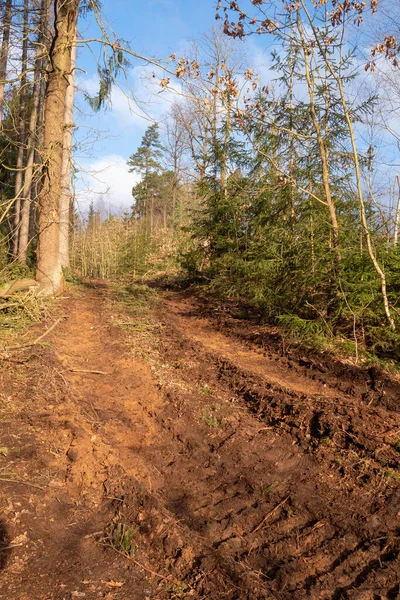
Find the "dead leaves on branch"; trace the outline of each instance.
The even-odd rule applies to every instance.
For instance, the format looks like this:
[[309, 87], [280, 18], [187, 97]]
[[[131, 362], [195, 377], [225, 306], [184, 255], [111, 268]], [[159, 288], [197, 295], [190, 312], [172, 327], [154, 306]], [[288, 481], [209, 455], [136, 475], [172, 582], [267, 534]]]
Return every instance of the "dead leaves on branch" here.
[[[272, 5], [264, 0], [251, 0], [251, 4], [259, 9], [258, 15], [249, 15], [241, 9], [241, 2], [228, 0], [219, 0], [216, 9], [216, 18], [221, 19], [220, 11], [224, 11], [224, 21], [223, 30], [226, 35], [235, 38], [242, 38], [252, 33], [263, 34], [274, 34], [279, 30], [280, 24], [267, 16], [267, 7]], [[312, 5], [316, 8], [330, 5], [329, 19], [333, 27], [342, 25], [346, 16], [355, 15], [353, 20], [356, 25], [361, 25], [365, 11], [370, 10], [372, 14], [376, 13], [379, 7], [379, 0], [360, 1], [356, 0], [311, 0]], [[392, 34], [384, 37], [384, 42], [376, 45], [371, 52], [372, 60], [366, 64], [365, 70], [374, 72], [376, 66], [374, 58], [379, 54], [384, 55], [386, 59], [390, 60], [395, 68], [400, 65], [398, 57], [400, 50], [400, 45]], [[305, 9], [303, 1], [293, 0], [295, 1], [282, 0], [283, 8], [289, 13], [296, 12]], [[232, 12], [237, 16], [231, 21]]]
[[[168, 57], [169, 62], [176, 62], [175, 73], [176, 78], [180, 79], [184, 77], [189, 77], [193, 79], [197, 79], [200, 74], [200, 65], [197, 60], [190, 60], [182, 57], [177, 60], [177, 56], [175, 52]], [[164, 89], [169, 85], [171, 81], [170, 77], [167, 76], [160, 80], [160, 86]]]
[[[363, 14], [367, 7], [367, 2], [360, 2], [353, 0], [344, 0], [340, 1], [336, 0], [332, 0], [333, 9], [330, 15], [330, 19], [333, 26], [340, 25], [343, 21], [345, 15], [355, 12], [354, 24], [360, 25], [363, 20]], [[370, 0], [369, 6], [373, 14], [376, 12], [378, 7], [378, 0]], [[326, 4], [326, 0], [317, 2], [314, 2], [315, 6]]]
[[[216, 8], [216, 19], [222, 19], [219, 11], [223, 10], [224, 14], [223, 32], [227, 35], [234, 38], [242, 38], [251, 33], [266, 34], [276, 34], [280, 28], [280, 23], [266, 16], [266, 0], [251, 0], [252, 5], [259, 8], [259, 16], [249, 16], [241, 7], [239, 2], [235, 0], [218, 0]], [[312, 0], [312, 4], [316, 8], [331, 4], [330, 20], [333, 27], [342, 24], [346, 15], [355, 14], [354, 21], [359, 26], [363, 19], [363, 12], [369, 8], [374, 14], [378, 8], [378, 0], [369, 0], [369, 2], [353, 0]], [[210, 91], [215, 95], [221, 92], [221, 97], [237, 98], [240, 94], [236, 80], [227, 74], [221, 76], [212, 68], [207, 75], [208, 81], [212, 83], [218, 75], [218, 83], [222, 85], [222, 93], [219, 85]], [[177, 59], [177, 55], [174, 53], [169, 56], [169, 62], [176, 62], [175, 75], [178, 79], [185, 77], [196, 79], [200, 76], [200, 64], [195, 60], [190, 60], [184, 57]], [[396, 39], [392, 36], [387, 36], [383, 44], [378, 44], [372, 51], [373, 58], [378, 53], [383, 54], [393, 62], [394, 66], [398, 66], [397, 55], [399, 50]], [[250, 67], [244, 74], [245, 81], [251, 81], [251, 85], [247, 89], [247, 93], [258, 88], [258, 79], [253, 75], [253, 71]], [[282, 0], [283, 7], [287, 12], [300, 11], [304, 2]], [[171, 77], [164, 77], [160, 82], [161, 88], [166, 88], [171, 82]], [[374, 71], [375, 64], [372, 59], [364, 69]], [[236, 13], [236, 20], [230, 20], [231, 13]], [[227, 65], [222, 65], [220, 69], [225, 70]], [[336, 38], [332, 37], [329, 44]]]
[[367, 71], [369, 70], [373, 73], [375, 70], [376, 65], [375, 58], [379, 55], [384, 55], [386, 59], [390, 61], [395, 68], [399, 67], [400, 63], [398, 57], [400, 50], [400, 46], [397, 40], [393, 35], [389, 35], [384, 38], [384, 43], [378, 44], [372, 49], [371, 54], [373, 58], [366, 66], [365, 69]]
[[[224, 13], [224, 23], [223, 30], [226, 35], [236, 38], [244, 38], [247, 34], [256, 32], [260, 35], [266, 33], [274, 33], [279, 29], [280, 24], [266, 15], [263, 7], [267, 4], [264, 0], [251, 0], [252, 5], [259, 8], [259, 18], [256, 16], [249, 16], [241, 7], [239, 2], [228, 0], [221, 0], [217, 2], [216, 13], [216, 19], [221, 19], [220, 10], [222, 9]], [[378, 0], [369, 0], [369, 2], [360, 2], [356, 0], [312, 0], [312, 4], [316, 8], [331, 4], [330, 19], [333, 26], [341, 25], [345, 16], [354, 13], [354, 22], [359, 25], [362, 23], [364, 11], [368, 8], [374, 13], [378, 10]], [[283, 8], [289, 13], [300, 10], [303, 2], [282, 0]], [[238, 15], [234, 20], [230, 20], [230, 13]], [[245, 28], [246, 24], [250, 27], [248, 32]]]
[[[191, 60], [184, 58], [186, 57], [182, 57], [178, 59], [175, 72], [176, 77], [179, 79], [183, 77], [188, 76], [195, 79], [199, 77], [200, 73], [200, 66], [197, 60]], [[173, 57], [172, 60], [176, 60], [176, 55], [170, 55]]]
[[[237, 79], [229, 72], [227, 65], [223, 62], [218, 69], [211, 68], [206, 76], [208, 80], [213, 86], [210, 90], [212, 95], [217, 96], [222, 100], [235, 99], [239, 97], [240, 91]], [[201, 74], [199, 61], [195, 60], [191, 60], [184, 57], [177, 59], [176, 53], [169, 55], [169, 62], [176, 62], [175, 75], [178, 79], [185, 77], [193, 79], [199, 78]], [[248, 68], [244, 75], [245, 80], [251, 82], [251, 87], [254, 91], [258, 86], [258, 77], [251, 68]], [[164, 77], [160, 82], [160, 87], [165, 88], [171, 83], [171, 77]], [[206, 99], [205, 104], [210, 101]]]

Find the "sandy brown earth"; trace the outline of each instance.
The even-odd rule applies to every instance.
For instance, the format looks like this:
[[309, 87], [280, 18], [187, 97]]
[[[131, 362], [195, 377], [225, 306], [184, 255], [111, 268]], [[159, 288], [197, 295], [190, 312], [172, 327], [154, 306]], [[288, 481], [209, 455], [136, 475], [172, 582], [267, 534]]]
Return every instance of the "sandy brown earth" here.
[[[147, 288], [117, 293], [98, 281], [62, 301], [59, 325], [40, 344], [1, 361], [0, 415], [0, 599], [33, 600], [113, 598], [123, 600], [198, 598], [237, 600], [279, 599], [390, 600], [400, 597], [400, 384], [375, 368], [358, 368], [327, 356], [289, 347], [276, 332], [236, 313], [178, 292], [153, 293]], [[50, 319], [30, 335], [34, 337], [53, 323]]]

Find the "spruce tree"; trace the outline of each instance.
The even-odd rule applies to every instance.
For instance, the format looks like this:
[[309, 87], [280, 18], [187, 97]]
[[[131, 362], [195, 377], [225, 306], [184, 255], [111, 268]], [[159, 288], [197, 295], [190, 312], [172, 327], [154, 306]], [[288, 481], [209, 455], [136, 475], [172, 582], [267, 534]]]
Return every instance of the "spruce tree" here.
[[127, 163], [130, 168], [128, 172], [133, 172], [140, 173], [143, 178], [143, 184], [144, 192], [136, 197], [136, 207], [134, 212], [139, 216], [144, 216], [148, 207], [148, 200], [151, 174], [160, 172], [162, 169], [160, 161], [163, 155], [164, 148], [161, 143], [158, 124], [155, 123], [148, 127], [143, 137], [140, 145], [136, 152], [130, 156]]

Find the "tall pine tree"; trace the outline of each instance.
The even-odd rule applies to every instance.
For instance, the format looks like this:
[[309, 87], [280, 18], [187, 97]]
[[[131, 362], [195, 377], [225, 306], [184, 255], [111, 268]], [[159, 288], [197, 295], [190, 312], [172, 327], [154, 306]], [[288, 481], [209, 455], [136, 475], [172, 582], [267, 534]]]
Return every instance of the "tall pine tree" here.
[[148, 127], [143, 137], [140, 145], [136, 152], [130, 156], [127, 163], [130, 168], [129, 172], [136, 172], [141, 174], [143, 178], [143, 185], [145, 193], [140, 195], [137, 199], [135, 213], [139, 216], [143, 216], [146, 212], [148, 202], [147, 201], [149, 193], [151, 175], [154, 173], [159, 173], [162, 169], [160, 162], [163, 154], [164, 148], [161, 143], [158, 124], [155, 123]]

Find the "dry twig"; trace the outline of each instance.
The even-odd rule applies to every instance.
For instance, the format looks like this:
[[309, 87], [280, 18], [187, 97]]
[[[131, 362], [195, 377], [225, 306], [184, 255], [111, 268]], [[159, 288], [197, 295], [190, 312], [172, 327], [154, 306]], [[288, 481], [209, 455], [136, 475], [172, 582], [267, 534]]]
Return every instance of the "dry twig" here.
[[156, 577], [162, 580], [168, 581], [173, 583], [176, 585], [180, 585], [183, 583], [169, 575], [165, 576], [158, 573], [145, 566], [133, 558], [128, 555], [123, 553], [113, 546], [111, 544], [102, 542], [102, 545], [109, 547], [115, 552], [119, 554], [132, 562], [137, 566], [143, 570]]
[[23, 480], [17, 479], [6, 478], [0, 477], [0, 481], [7, 482], [15, 483], [24, 485], [35, 488], [35, 489], [44, 490], [45, 490], [45, 487], [39, 486]]
[[290, 496], [288, 496], [283, 500], [268, 513], [267, 514], [257, 527], [252, 531], [252, 533], [256, 533], [266, 522], [271, 516], [289, 500]]
[[58, 318], [53, 324], [50, 328], [32, 342], [25, 344], [18, 345], [9, 347], [4, 349], [3, 352], [6, 353], [17, 350], [28, 348], [33, 346], [37, 344], [41, 341], [59, 324], [62, 319], [63, 318]]
[[70, 368], [69, 371], [73, 373], [93, 374], [105, 375], [109, 375], [109, 373], [98, 370], [90, 370], [80, 369]]
[[0, 304], [0, 310], [1, 310], [12, 307], [17, 306], [19, 306], [19, 303], [7, 303], [3, 304]]

